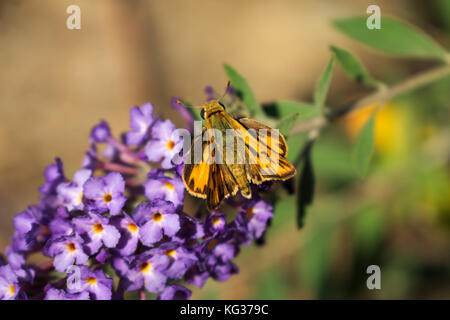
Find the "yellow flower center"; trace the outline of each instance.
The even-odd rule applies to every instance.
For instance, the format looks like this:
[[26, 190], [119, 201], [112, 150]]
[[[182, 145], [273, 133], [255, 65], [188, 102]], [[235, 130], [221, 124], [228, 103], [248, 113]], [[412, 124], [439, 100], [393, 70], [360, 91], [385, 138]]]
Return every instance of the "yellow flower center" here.
[[172, 258], [175, 258], [176, 256], [176, 251], [172, 249], [173, 250], [167, 250], [165, 253], [166, 255]]
[[14, 284], [11, 284], [9, 287], [10, 294], [13, 295], [15, 294], [15, 289]]
[[95, 233], [100, 233], [104, 230], [102, 225], [101, 223], [97, 223], [93, 225], [93, 229]]
[[141, 264], [139, 268], [141, 273], [146, 273], [150, 271], [152, 266], [151, 267], [151, 263], [147, 262], [145, 262]]
[[153, 221], [158, 222], [162, 220], [163, 216], [160, 212], [155, 212], [157, 213], [154, 213], [152, 217]]
[[77, 201], [76, 203], [77, 205], [82, 203], [83, 196], [83, 192], [80, 192], [78, 195]]
[[112, 202], [112, 196], [109, 192], [108, 194], [105, 194], [103, 198], [104, 202], [109, 203], [111, 200]]
[[72, 252], [76, 251], [76, 248], [74, 243], [69, 243], [65, 246], [67, 246], [67, 250], [70, 252]]
[[170, 139], [167, 143], [166, 147], [168, 148], [166, 149], [172, 150], [173, 150], [173, 149], [175, 145], [175, 143], [171, 140]]
[[89, 277], [86, 279], [86, 283], [91, 284], [89, 285], [93, 285], [97, 284], [97, 279], [93, 277]]
[[166, 182], [164, 183], [164, 187], [165, 187], [170, 190], [173, 191], [174, 189], [174, 185], [168, 182]]
[[134, 233], [138, 231], [138, 228], [136, 224], [130, 222], [128, 225], [128, 230], [132, 233]]
[[212, 220], [212, 223], [214, 227], [218, 227], [217, 226], [221, 221], [222, 220], [218, 217], [214, 217]]

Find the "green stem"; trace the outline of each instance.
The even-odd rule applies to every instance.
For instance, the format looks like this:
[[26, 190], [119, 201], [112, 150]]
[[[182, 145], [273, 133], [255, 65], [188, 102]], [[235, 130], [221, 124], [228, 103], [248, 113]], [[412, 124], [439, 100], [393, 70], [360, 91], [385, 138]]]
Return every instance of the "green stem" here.
[[437, 80], [450, 75], [450, 65], [444, 65], [433, 69], [425, 71], [403, 81], [392, 86], [384, 88], [366, 96], [350, 104], [336, 110], [332, 110], [327, 116], [320, 116], [294, 126], [290, 133], [292, 135], [324, 127], [332, 121], [356, 110], [367, 106], [373, 103], [380, 103], [388, 101], [398, 96], [426, 85], [431, 83]]

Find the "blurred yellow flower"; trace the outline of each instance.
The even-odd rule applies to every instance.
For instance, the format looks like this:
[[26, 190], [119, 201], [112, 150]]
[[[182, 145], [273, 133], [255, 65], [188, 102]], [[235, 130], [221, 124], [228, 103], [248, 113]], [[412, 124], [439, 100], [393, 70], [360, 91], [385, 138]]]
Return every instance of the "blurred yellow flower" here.
[[[390, 153], [396, 153], [404, 148], [404, 147], [407, 142], [407, 120], [405, 112], [403, 110], [393, 103], [386, 103], [379, 111], [376, 116], [375, 127], [375, 151], [385, 154]], [[372, 104], [355, 111], [343, 118], [344, 130], [349, 135], [352, 140], [356, 140], [359, 133], [371, 114], [375, 112], [376, 104]]]

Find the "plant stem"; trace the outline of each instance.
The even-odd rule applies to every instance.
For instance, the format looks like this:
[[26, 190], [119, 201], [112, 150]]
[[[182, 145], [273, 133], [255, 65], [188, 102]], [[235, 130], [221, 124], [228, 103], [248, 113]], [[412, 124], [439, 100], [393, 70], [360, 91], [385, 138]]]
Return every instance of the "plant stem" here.
[[444, 65], [433, 69], [422, 72], [397, 84], [382, 89], [366, 96], [350, 104], [336, 110], [331, 111], [327, 116], [320, 116], [294, 126], [290, 133], [292, 135], [297, 134], [315, 129], [322, 128], [332, 121], [337, 119], [353, 111], [367, 106], [375, 102], [380, 103], [385, 102], [393, 98], [412, 90], [414, 90], [446, 76], [450, 76], [450, 65]]

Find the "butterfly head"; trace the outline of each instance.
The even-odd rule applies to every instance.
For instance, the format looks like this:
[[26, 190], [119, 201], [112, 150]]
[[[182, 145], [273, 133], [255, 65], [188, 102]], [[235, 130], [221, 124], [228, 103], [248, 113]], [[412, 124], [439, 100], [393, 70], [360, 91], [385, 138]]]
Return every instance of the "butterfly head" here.
[[224, 111], [225, 110], [225, 106], [218, 100], [220, 99], [216, 99], [208, 101], [202, 105], [201, 115], [203, 119], [204, 119], [208, 118], [211, 114]]
[[[220, 101], [226, 94], [231, 85], [230, 81], [227, 81], [226, 88], [226, 89], [220, 98], [207, 101], [203, 105], [199, 106], [188, 106], [191, 108], [201, 109], [201, 116], [203, 119], [207, 119], [211, 114], [218, 112], [224, 111], [225, 109], [225, 105]], [[181, 100], [177, 100], [176, 102], [181, 105], [185, 106], [183, 102]]]

